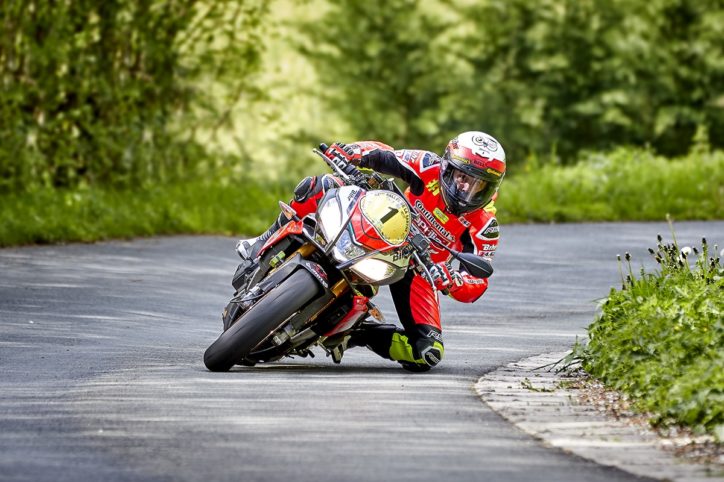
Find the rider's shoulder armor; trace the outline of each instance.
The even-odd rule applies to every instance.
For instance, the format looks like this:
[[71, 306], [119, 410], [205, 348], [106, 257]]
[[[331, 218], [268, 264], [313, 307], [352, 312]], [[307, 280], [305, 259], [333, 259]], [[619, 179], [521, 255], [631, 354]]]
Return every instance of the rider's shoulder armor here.
[[466, 215], [465, 219], [470, 223], [469, 230], [476, 254], [487, 257], [491, 259], [499, 243], [500, 229], [495, 213], [494, 203], [492, 202], [482, 209], [480, 209]]
[[411, 169], [422, 179], [424, 179], [423, 173], [427, 172], [436, 176], [438, 175], [440, 162], [440, 158], [434, 153], [423, 150], [415, 150], [404, 149], [400, 150], [396, 150], [395, 154], [399, 162]]

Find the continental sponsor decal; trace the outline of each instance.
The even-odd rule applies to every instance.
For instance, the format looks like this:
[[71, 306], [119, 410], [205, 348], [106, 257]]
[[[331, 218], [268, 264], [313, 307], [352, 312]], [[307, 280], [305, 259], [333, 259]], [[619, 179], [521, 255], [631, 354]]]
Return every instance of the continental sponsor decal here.
[[438, 208], [436, 207], [433, 211], [433, 213], [437, 219], [444, 223], [446, 223], [449, 221], [449, 217]]
[[470, 164], [471, 162], [470, 160], [460, 156], [453, 154], [451, 157], [456, 160], [462, 163], [466, 164]]
[[501, 177], [502, 175], [501, 173], [491, 168], [489, 168], [485, 171], [488, 173], [494, 175], [498, 177]]
[[424, 233], [429, 236], [431, 228], [433, 233], [437, 232], [445, 238], [449, 242], [455, 242], [456, 238], [440, 224], [432, 213], [425, 208], [422, 202], [419, 199], [415, 201], [415, 206], [421, 215], [418, 219], [418, 225]]

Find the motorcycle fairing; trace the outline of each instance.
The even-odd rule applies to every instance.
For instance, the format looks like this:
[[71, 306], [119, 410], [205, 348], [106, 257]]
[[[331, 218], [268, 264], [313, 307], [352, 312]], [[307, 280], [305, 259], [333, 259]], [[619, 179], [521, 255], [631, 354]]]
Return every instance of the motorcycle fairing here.
[[303, 231], [303, 225], [302, 221], [291, 221], [284, 225], [271, 236], [262, 247], [259, 252], [258, 257], [261, 257], [270, 247], [274, 245], [280, 240], [290, 235], [300, 235]]
[[350, 310], [331, 330], [324, 334], [325, 337], [330, 337], [340, 333], [342, 333], [350, 329], [363, 317], [367, 315], [369, 298], [363, 296], [357, 295], [352, 298], [352, 306]]
[[411, 215], [407, 202], [400, 196], [390, 191], [379, 190], [377, 191], [368, 191], [358, 204], [359, 210], [367, 222], [381, 238], [389, 244], [395, 246], [401, 246], [405, 241], [410, 231]]

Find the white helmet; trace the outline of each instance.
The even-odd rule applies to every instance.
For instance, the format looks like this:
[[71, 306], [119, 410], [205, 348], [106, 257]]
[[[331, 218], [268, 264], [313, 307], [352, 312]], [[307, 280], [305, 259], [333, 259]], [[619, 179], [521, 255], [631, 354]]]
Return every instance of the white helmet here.
[[444, 202], [451, 213], [458, 215], [473, 211], [487, 205], [498, 188], [505, 174], [506, 166], [506, 158], [504, 150], [498, 141], [488, 134], [478, 131], [469, 131], [460, 134], [449, 142], [442, 158], [440, 173], [440, 181]]

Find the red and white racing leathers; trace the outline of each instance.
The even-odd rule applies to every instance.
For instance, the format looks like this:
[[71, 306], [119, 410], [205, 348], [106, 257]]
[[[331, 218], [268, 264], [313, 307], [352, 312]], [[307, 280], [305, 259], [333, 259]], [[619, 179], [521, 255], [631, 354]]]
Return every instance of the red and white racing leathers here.
[[[424, 150], [396, 150], [380, 142], [364, 141], [355, 143], [362, 149], [363, 156], [359, 166], [400, 178], [410, 185], [405, 194], [421, 215], [415, 220], [423, 233], [444, 245], [459, 251], [470, 252], [491, 259], [498, 245], [499, 231], [493, 202], [481, 209], [458, 216], [451, 214], [447, 209], [440, 191], [440, 156]], [[406, 277], [389, 287], [404, 331], [399, 330], [393, 325], [377, 325], [357, 335], [352, 344], [365, 345], [383, 357], [403, 362], [406, 366], [425, 370], [437, 364], [443, 356], [443, 348], [437, 291], [421, 276], [410, 269]], [[332, 175], [304, 179], [295, 190], [295, 198], [291, 204], [300, 216], [313, 212], [324, 192], [338, 184]], [[461, 270], [457, 282], [450, 289], [449, 296], [459, 301], [471, 303], [480, 298], [487, 289], [488, 280], [475, 277]], [[449, 262], [453, 259], [448, 252], [432, 245], [430, 254], [434, 263]]]

